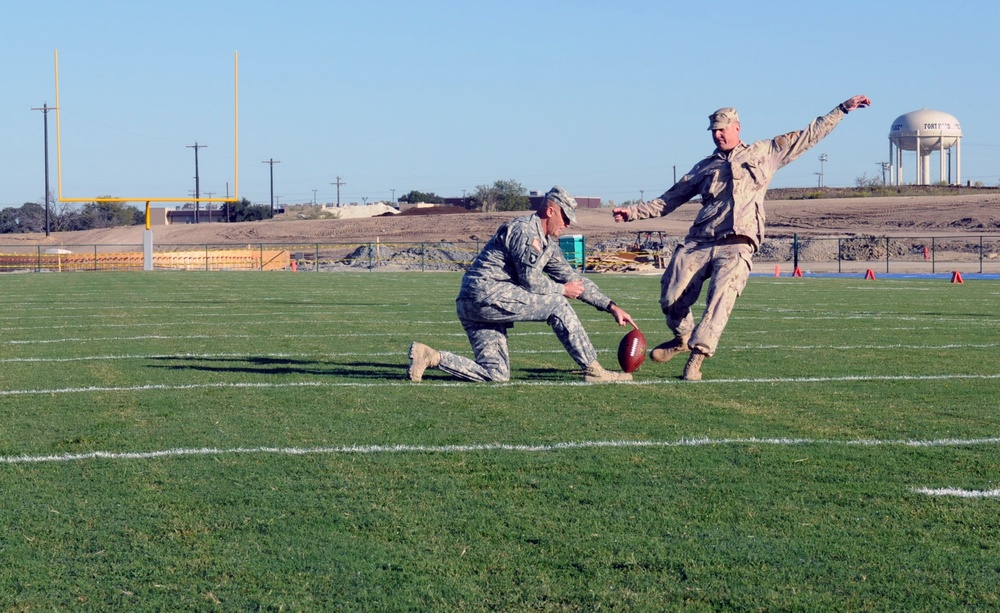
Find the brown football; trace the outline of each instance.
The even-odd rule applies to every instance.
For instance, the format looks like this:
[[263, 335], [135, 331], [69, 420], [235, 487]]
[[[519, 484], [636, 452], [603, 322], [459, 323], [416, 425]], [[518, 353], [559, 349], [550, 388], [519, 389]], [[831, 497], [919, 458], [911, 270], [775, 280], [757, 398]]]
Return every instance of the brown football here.
[[618, 349], [618, 362], [623, 371], [627, 373], [631, 373], [637, 370], [646, 358], [647, 350], [647, 345], [645, 337], [639, 329], [633, 329], [621, 339]]

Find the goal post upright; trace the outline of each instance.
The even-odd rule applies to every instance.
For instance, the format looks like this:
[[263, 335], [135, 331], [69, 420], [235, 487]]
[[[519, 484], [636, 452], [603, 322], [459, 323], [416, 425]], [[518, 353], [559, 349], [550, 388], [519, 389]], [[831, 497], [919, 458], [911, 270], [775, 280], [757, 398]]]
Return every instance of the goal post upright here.
[[239, 201], [239, 81], [238, 52], [234, 52], [234, 192], [231, 197], [209, 198], [193, 198], [189, 196], [179, 197], [152, 197], [148, 196], [128, 197], [64, 197], [63, 186], [61, 151], [61, 112], [59, 78], [59, 59], [58, 50], [54, 50], [55, 81], [55, 97], [56, 133], [57, 199], [61, 202], [77, 203], [96, 202], [147, 202], [182, 202], [230, 203]]
[[238, 52], [234, 51], [234, 195], [233, 200], [226, 200], [233, 202], [239, 202], [239, 101], [239, 71]]

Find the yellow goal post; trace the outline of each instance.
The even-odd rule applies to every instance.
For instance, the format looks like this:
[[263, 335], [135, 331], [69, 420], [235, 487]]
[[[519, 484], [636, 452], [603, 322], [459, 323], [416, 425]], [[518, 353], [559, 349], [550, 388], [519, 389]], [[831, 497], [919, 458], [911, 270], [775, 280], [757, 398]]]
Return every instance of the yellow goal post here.
[[239, 100], [238, 53], [234, 52], [234, 193], [232, 197], [218, 198], [194, 198], [190, 196], [178, 197], [152, 197], [148, 196], [134, 197], [65, 197], [63, 191], [61, 149], [60, 95], [59, 84], [59, 62], [58, 49], [54, 53], [55, 61], [55, 98], [57, 170], [58, 201], [70, 203], [91, 202], [146, 202], [146, 225], [149, 230], [149, 207], [151, 202], [199, 202], [214, 203], [239, 202]]

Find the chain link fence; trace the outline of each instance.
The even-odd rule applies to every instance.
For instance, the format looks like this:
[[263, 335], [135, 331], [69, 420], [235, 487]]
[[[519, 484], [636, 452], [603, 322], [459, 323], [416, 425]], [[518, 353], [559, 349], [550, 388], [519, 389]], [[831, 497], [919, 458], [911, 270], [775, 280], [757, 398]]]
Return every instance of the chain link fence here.
[[[375, 240], [370, 242], [328, 243], [256, 243], [246, 244], [154, 245], [153, 270], [251, 271], [284, 270], [327, 272], [349, 270], [380, 271], [463, 271], [469, 266], [483, 246], [483, 242], [454, 242], [388, 243]], [[864, 273], [868, 270], [889, 273], [925, 274], [949, 272], [1000, 274], [1000, 236], [967, 235], [942, 237], [908, 237], [860, 236], [832, 238], [812, 238], [768, 239], [754, 259], [756, 271], [765, 271], [773, 265], [790, 271], [798, 268], [804, 273]], [[139, 271], [144, 269], [142, 245], [63, 245], [59, 247], [36, 245], [0, 245], [0, 272]], [[576, 267], [591, 268], [588, 264], [610, 253], [627, 251], [628, 246], [603, 243], [590, 246], [585, 244], [583, 263], [573, 257]], [[661, 263], [667, 262], [679, 239], [671, 237], [657, 245]]]

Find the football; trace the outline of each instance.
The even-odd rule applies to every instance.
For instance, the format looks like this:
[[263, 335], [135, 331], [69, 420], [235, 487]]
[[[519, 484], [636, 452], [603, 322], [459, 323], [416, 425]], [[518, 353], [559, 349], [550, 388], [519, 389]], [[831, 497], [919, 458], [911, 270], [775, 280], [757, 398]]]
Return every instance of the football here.
[[647, 350], [647, 345], [645, 337], [640, 330], [636, 328], [627, 333], [620, 342], [618, 349], [618, 362], [624, 373], [631, 373], [637, 370], [646, 358]]

